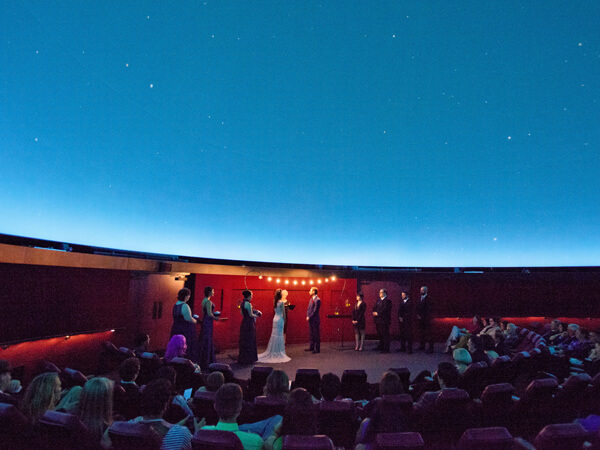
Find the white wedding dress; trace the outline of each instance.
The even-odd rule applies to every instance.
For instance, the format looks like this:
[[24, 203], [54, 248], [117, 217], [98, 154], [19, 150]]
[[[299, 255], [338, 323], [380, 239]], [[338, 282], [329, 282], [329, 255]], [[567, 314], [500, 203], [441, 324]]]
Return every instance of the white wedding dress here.
[[266, 350], [265, 352], [258, 355], [258, 363], [282, 363], [290, 361], [292, 359], [286, 355], [285, 348], [284, 325], [284, 312], [285, 304], [283, 301], [279, 301], [275, 310], [275, 315], [273, 321], [272, 333]]

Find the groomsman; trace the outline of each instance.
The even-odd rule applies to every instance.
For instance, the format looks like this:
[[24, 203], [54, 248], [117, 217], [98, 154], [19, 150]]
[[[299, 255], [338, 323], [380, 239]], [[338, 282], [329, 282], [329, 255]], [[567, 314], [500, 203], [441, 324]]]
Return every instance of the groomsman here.
[[375, 305], [373, 311], [374, 320], [378, 336], [380, 340], [379, 346], [375, 349], [384, 353], [389, 353], [390, 349], [390, 334], [389, 330], [391, 321], [391, 315], [392, 305], [391, 301], [387, 296], [387, 289], [381, 289], [379, 295], [379, 299]]
[[304, 351], [311, 351], [314, 353], [320, 353], [320, 311], [321, 301], [317, 294], [318, 294], [318, 289], [312, 286], [309, 292], [311, 296], [307, 311], [307, 320], [309, 325], [310, 347]]
[[416, 312], [421, 336], [421, 340], [419, 350], [425, 350], [426, 343], [429, 345], [426, 353], [431, 354], [433, 353], [433, 332], [432, 328], [433, 322], [433, 300], [428, 295], [428, 290], [427, 286], [422, 286], [420, 291], [421, 297], [420, 301], [416, 304]]
[[402, 296], [398, 312], [398, 316], [401, 346], [399, 350], [401, 352], [406, 352], [409, 354], [413, 354], [413, 324], [412, 320], [413, 314], [413, 303], [406, 291], [402, 291]]

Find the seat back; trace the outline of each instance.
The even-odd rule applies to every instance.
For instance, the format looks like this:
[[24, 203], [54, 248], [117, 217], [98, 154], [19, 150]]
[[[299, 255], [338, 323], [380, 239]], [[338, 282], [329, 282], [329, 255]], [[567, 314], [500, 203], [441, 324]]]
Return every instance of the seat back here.
[[86, 376], [81, 372], [77, 370], [69, 368], [65, 368], [61, 373], [62, 389], [68, 389], [75, 386], [79, 386], [83, 387], [88, 380]]
[[222, 373], [224, 377], [226, 383], [230, 383], [235, 381], [234, 374], [232, 368], [228, 364], [220, 363], [211, 363], [208, 369], [210, 374], [217, 371]]
[[456, 448], [458, 450], [478, 450], [482, 449], [491, 450], [511, 450], [514, 441], [512, 436], [506, 428], [502, 427], [490, 427], [486, 428], [475, 428], [467, 429], [462, 436]]
[[273, 370], [273, 368], [269, 366], [254, 366], [251, 371], [250, 379], [248, 384], [248, 388], [245, 393], [247, 401], [253, 401], [255, 397], [263, 394], [264, 388], [266, 384], [266, 380]]
[[589, 435], [583, 427], [577, 423], [567, 423], [563, 424], [552, 424], [545, 427], [539, 432], [534, 441], [534, 445], [537, 450], [549, 450], [560, 449], [565, 450], [578, 449], [582, 449], [584, 443]]
[[354, 400], [361, 400], [366, 398], [368, 392], [367, 375], [365, 370], [344, 370], [341, 380], [341, 388], [342, 396], [350, 398]]
[[192, 408], [194, 412], [195, 417], [201, 418], [205, 418], [208, 425], [215, 425], [218, 421], [218, 415], [214, 408], [215, 396], [215, 392], [199, 391], [194, 394]]
[[153, 353], [146, 352], [141, 354], [138, 358], [140, 362], [140, 371], [138, 377], [136, 381], [140, 386], [150, 383], [154, 378], [159, 368], [163, 365], [163, 361], [157, 354]]
[[283, 415], [287, 401], [283, 398], [272, 398], [264, 396], [258, 396], [254, 398], [253, 410], [254, 420], [258, 421], [266, 419], [275, 415]]
[[341, 447], [348, 448], [352, 447], [355, 439], [359, 423], [354, 403], [344, 401], [324, 401], [319, 405], [318, 418], [318, 430], [319, 434], [327, 435], [336, 447]]
[[487, 363], [482, 361], [477, 363], [470, 364], [462, 375], [460, 386], [468, 392], [471, 398], [479, 398], [485, 386], [486, 376], [488, 367]]
[[118, 450], [156, 450], [160, 449], [162, 439], [154, 429], [147, 424], [139, 423], [134, 423], [122, 421], [115, 421], [109, 428], [109, 436], [112, 443], [112, 448]]
[[332, 442], [327, 436], [321, 435], [308, 436], [302, 435], [288, 435], [283, 437], [283, 441], [282, 450], [333, 450], [334, 448]]
[[2, 442], [2, 448], [11, 449], [21, 449], [27, 447], [26, 443], [31, 443], [31, 424], [25, 415], [14, 405], [6, 403], [0, 403], [0, 434]]
[[404, 390], [404, 394], [409, 392], [410, 382], [410, 371], [408, 368], [404, 367], [405, 368], [390, 368], [389, 371], [395, 372], [400, 378], [400, 380]]
[[425, 444], [421, 434], [417, 432], [403, 432], [401, 433], [379, 433], [376, 438], [376, 448], [383, 450], [409, 449], [412, 448], [424, 448]]
[[87, 434], [87, 429], [76, 415], [54, 411], [46, 411], [43, 416], [38, 419], [37, 426], [40, 432], [40, 442], [43, 448], [52, 449], [60, 448], [67, 449], [78, 449], [84, 447], [88, 438]]
[[474, 418], [472, 403], [467, 392], [461, 389], [443, 389], [437, 397], [432, 413], [425, 419], [425, 431], [428, 433], [427, 440], [455, 443], [469, 427], [473, 424]]
[[292, 385], [292, 389], [300, 387], [305, 389], [312, 394], [316, 398], [321, 398], [320, 389], [320, 373], [318, 369], [298, 369], [295, 376], [295, 379]]
[[201, 429], [196, 431], [192, 439], [192, 448], [200, 450], [201, 449], [230, 450], [243, 450], [242, 442], [236, 434], [230, 431], [216, 430], [207, 430]]
[[194, 384], [194, 378], [195, 368], [194, 364], [190, 360], [186, 358], [176, 357], [171, 360], [170, 365], [175, 369], [176, 373], [176, 389], [178, 392], [182, 392], [186, 389], [191, 388]]

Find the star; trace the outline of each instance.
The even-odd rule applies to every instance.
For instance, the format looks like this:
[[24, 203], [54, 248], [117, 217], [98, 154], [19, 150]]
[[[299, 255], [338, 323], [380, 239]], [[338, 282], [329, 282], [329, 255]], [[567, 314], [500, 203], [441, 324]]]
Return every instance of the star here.
[[148, 86], [151, 88], [155, 87], [154, 86], [152, 83]]
[[37, 141], [38, 143], [38, 138], [37, 137], [34, 139], [36, 143]]
[[511, 136], [507, 136], [509, 137], [506, 139], [511, 140], [512, 139]]

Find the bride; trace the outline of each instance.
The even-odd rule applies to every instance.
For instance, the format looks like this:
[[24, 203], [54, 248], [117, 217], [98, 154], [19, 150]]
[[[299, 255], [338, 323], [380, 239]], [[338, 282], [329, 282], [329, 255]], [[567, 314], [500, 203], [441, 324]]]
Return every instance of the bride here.
[[287, 303], [287, 298], [288, 292], [285, 290], [277, 289], [275, 293], [274, 302], [275, 315], [273, 319], [273, 323], [272, 332], [266, 351], [258, 355], [258, 362], [263, 363], [283, 363], [292, 360], [286, 355], [285, 348], [284, 326], [285, 320], [285, 306]]

